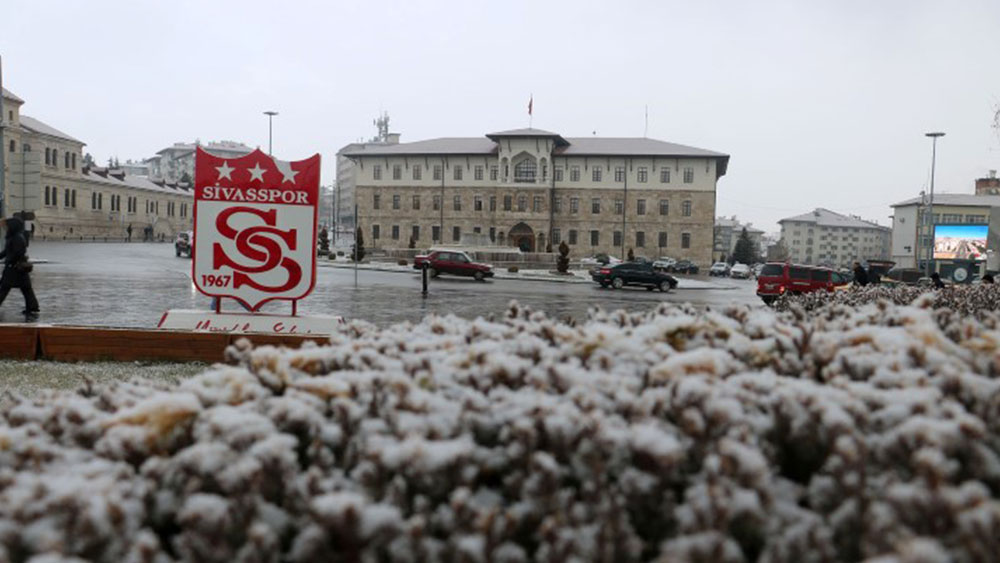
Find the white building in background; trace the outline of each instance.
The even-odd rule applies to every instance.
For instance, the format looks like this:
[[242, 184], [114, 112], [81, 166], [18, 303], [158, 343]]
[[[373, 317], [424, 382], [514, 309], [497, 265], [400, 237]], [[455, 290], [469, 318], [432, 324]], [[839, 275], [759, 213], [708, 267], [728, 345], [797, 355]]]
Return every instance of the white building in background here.
[[[891, 255], [897, 266], [908, 268], [923, 268], [933, 252], [933, 232], [930, 224], [925, 222], [924, 215], [929, 203], [929, 196], [913, 198], [894, 204]], [[993, 250], [1000, 248], [1000, 195], [957, 194], [939, 193], [934, 195], [934, 211], [933, 224], [989, 224], [989, 236], [988, 247]], [[983, 191], [978, 193], [987, 194], [990, 192]]]
[[231, 141], [214, 141], [203, 145], [197, 140], [193, 143], [176, 143], [157, 152], [156, 156], [150, 158], [143, 161], [148, 167], [148, 175], [154, 179], [174, 183], [184, 181], [193, 181], [196, 148], [200, 146], [204, 150], [216, 156], [223, 158], [236, 158], [250, 154], [254, 149], [242, 143]]
[[749, 238], [760, 256], [766, 255], [761, 250], [764, 231], [753, 227], [750, 223], [740, 223], [735, 216], [729, 218], [723, 217], [716, 217], [714, 231], [714, 258], [721, 261], [729, 260], [732, 256], [743, 229], [746, 228]]
[[855, 261], [862, 262], [869, 260], [890, 260], [891, 230], [874, 222], [864, 220], [859, 217], [839, 214], [823, 208], [817, 208], [812, 212], [780, 220], [781, 236], [789, 252], [789, 258], [794, 262], [804, 264], [828, 265], [838, 267], [850, 267]]

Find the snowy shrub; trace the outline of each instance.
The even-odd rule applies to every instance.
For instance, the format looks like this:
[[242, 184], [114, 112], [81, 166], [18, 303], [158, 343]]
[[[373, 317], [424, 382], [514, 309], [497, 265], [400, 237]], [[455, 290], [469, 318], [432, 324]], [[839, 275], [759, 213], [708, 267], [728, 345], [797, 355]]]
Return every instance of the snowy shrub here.
[[[7, 395], [0, 404], [0, 561], [342, 561], [750, 561], [798, 563], [812, 561], [991, 561], [1000, 553], [1000, 342], [995, 307], [972, 317], [943, 295], [916, 298], [912, 305], [897, 305], [868, 291], [807, 305], [789, 301], [783, 311], [735, 307], [713, 312], [665, 304], [652, 313], [593, 312], [589, 321], [572, 326], [512, 304], [500, 320], [432, 316], [382, 329], [358, 321], [342, 327], [327, 346], [288, 350], [238, 344], [227, 351], [235, 366], [218, 366], [172, 388], [130, 383], [72, 394], [55, 392], [30, 398]], [[992, 304], [985, 289], [971, 288], [964, 297]]]

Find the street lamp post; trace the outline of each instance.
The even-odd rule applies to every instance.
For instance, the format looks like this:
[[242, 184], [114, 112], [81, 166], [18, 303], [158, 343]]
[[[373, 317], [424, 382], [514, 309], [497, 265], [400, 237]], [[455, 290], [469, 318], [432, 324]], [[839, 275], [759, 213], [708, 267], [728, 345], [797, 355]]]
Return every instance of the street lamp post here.
[[942, 132], [929, 132], [924, 135], [932, 138], [932, 165], [930, 185], [930, 196], [927, 221], [929, 223], [931, 240], [929, 247], [930, 251], [928, 259], [926, 263], [926, 273], [928, 278], [934, 270], [933, 266], [934, 246], [934, 213], [934, 188], [936, 160], [936, 145], [938, 138], [946, 134]]
[[269, 126], [269, 138], [268, 136], [269, 144], [268, 142], [269, 149], [268, 153], [270, 157], [272, 153], [272, 132], [273, 130], [272, 125], [272, 121], [274, 116], [278, 115], [278, 112], [270, 110], [262, 112], [268, 116]]

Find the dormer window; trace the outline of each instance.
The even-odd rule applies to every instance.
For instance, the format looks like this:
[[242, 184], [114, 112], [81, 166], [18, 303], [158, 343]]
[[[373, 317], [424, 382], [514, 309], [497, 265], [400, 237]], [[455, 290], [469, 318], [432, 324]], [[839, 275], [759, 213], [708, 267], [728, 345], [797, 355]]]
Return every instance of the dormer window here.
[[535, 183], [537, 168], [536, 163], [531, 159], [525, 159], [515, 165], [514, 170], [514, 181], [517, 183]]

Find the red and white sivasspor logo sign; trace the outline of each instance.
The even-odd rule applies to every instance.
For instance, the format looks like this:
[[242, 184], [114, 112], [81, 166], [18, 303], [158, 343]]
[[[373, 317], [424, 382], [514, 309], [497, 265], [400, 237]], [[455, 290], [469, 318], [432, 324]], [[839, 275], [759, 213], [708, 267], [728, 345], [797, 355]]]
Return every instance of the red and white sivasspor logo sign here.
[[196, 287], [205, 295], [235, 298], [256, 311], [265, 302], [276, 299], [297, 300], [309, 295], [315, 283], [317, 218], [319, 191], [320, 155], [294, 162], [278, 160], [258, 150], [237, 159], [227, 159], [214, 156], [198, 148], [196, 156], [194, 221], [195, 239], [192, 274]]

